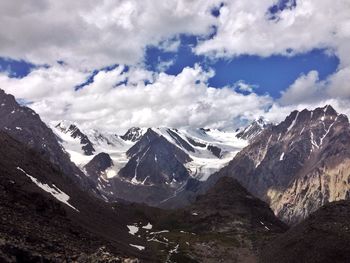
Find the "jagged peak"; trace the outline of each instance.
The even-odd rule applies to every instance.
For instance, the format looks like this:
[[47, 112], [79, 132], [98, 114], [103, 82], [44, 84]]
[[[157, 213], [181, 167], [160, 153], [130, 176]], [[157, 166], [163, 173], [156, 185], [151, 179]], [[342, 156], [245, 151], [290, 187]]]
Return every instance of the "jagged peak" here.
[[78, 125], [75, 122], [67, 120], [61, 120], [57, 125], [56, 123], [55, 127], [60, 129], [60, 130], [65, 132], [72, 131], [74, 129], [78, 129]]
[[306, 108], [300, 111], [296, 110], [292, 111], [278, 126], [283, 126], [288, 131], [290, 131], [293, 127], [298, 126], [302, 124], [304, 125], [308, 123], [312, 123], [326, 120], [327, 119], [333, 120], [333, 121], [337, 120], [340, 115], [337, 112], [331, 105], [326, 105], [322, 107], [318, 107], [312, 110], [306, 109]]
[[263, 128], [265, 128], [269, 123], [270, 125], [270, 121], [265, 118], [266, 117], [261, 116], [260, 117], [253, 121], [252, 123], [256, 123]]
[[269, 126], [271, 124], [262, 116], [260, 116], [260, 117], [251, 122], [249, 125], [240, 131], [238, 133], [236, 136], [238, 138], [247, 140], [251, 140], [253, 139], [262, 132], [265, 128]]
[[119, 137], [126, 141], [136, 142], [137, 141], [146, 133], [148, 129], [147, 128], [135, 127], [130, 127], [125, 134]]

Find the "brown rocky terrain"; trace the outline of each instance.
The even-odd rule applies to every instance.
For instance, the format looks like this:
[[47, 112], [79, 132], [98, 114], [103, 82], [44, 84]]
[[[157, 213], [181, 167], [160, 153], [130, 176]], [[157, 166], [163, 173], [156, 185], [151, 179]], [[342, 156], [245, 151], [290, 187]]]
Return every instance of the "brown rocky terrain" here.
[[274, 262], [297, 263], [340, 263], [349, 262], [350, 256], [350, 248], [348, 244], [350, 243], [350, 201], [338, 201], [325, 205], [312, 214], [305, 220], [277, 238], [268, 244], [260, 256], [261, 262], [266, 263]]
[[245, 148], [224, 168], [209, 179], [207, 184], [212, 185], [220, 176], [231, 176], [235, 178], [254, 195], [269, 203], [274, 212], [287, 223], [293, 224], [300, 221], [323, 205], [330, 202], [349, 198], [350, 180], [349, 168], [350, 160], [350, 130], [348, 118], [344, 115], [338, 113], [330, 106], [311, 111], [307, 110], [293, 112], [280, 124], [268, 127]]

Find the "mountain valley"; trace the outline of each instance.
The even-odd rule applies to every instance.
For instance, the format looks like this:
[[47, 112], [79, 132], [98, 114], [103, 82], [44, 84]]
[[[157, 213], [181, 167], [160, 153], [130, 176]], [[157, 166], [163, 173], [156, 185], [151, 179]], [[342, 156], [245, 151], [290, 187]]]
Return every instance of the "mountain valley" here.
[[279, 124], [267, 123], [260, 118], [247, 127], [234, 131], [225, 131], [203, 128], [131, 128], [124, 135], [79, 129], [77, 124], [64, 121], [48, 127], [32, 109], [17, 103], [13, 96], [0, 91], [0, 198], [0, 261], [7, 262], [242, 262], [301, 262], [305, 258], [309, 262], [344, 262], [350, 255], [345, 245], [349, 240], [349, 157], [350, 127], [347, 115], [339, 114], [330, 105], [314, 110], [295, 111]]

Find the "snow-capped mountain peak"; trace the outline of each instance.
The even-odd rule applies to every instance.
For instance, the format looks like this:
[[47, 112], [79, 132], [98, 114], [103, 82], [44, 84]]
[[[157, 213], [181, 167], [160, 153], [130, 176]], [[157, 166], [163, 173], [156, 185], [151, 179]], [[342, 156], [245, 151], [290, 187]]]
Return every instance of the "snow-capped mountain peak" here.
[[[62, 122], [54, 127], [55, 133], [60, 139], [62, 145], [71, 156], [71, 160], [88, 175], [96, 179], [97, 189], [107, 196], [114, 196], [116, 190], [111, 185], [111, 180], [118, 180], [124, 184], [128, 183], [135, 186], [150, 186], [160, 184], [167, 188], [175, 189], [182, 186], [190, 177], [202, 181], [206, 180], [213, 172], [217, 171], [228, 163], [241, 149], [247, 145], [247, 141], [236, 137], [237, 132], [223, 131], [215, 129], [185, 128], [170, 128], [166, 127], [152, 128], [141, 128], [133, 127], [121, 136], [111, 133], [104, 133], [97, 130], [81, 130], [76, 124], [68, 122]], [[104, 167], [100, 158], [94, 158], [102, 153], [111, 159], [111, 166], [103, 170], [99, 169], [98, 173], [91, 172], [91, 167]], [[91, 155], [87, 154], [83, 147], [87, 146], [87, 142], [94, 150]]]
[[241, 138], [242, 139], [251, 141], [263, 131], [264, 129], [270, 125], [269, 121], [262, 117], [259, 118], [255, 120], [250, 124], [246, 127], [238, 131], [237, 136], [237, 138]]
[[133, 127], [129, 129], [124, 135], [120, 136], [123, 140], [128, 141], [135, 142], [137, 141], [146, 133], [147, 129], [148, 128]]

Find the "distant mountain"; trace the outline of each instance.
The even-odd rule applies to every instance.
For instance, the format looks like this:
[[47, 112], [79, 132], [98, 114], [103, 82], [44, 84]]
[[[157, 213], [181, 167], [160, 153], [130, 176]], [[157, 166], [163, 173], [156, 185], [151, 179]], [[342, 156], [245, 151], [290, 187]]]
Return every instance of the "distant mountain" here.
[[293, 112], [281, 123], [266, 128], [224, 168], [213, 176], [209, 181], [213, 181], [222, 176], [231, 176], [238, 179], [252, 194], [268, 202], [276, 214], [285, 221], [292, 224], [298, 222], [324, 204], [330, 202], [349, 198], [350, 194], [349, 178], [350, 152], [350, 131], [348, 118], [344, 114], [339, 114], [329, 105], [322, 108], [318, 108], [312, 111], [306, 110]]
[[93, 177], [95, 181], [100, 179], [100, 175], [109, 168], [113, 166], [113, 162], [111, 158], [107, 153], [101, 152], [93, 157], [93, 158], [89, 163], [84, 166], [84, 170], [89, 176]]
[[119, 175], [124, 178], [128, 178], [132, 183], [149, 185], [156, 184], [168, 184], [186, 181], [189, 176], [189, 172], [184, 165], [188, 162], [192, 161], [188, 154], [175, 145], [169, 142], [165, 137], [149, 128], [147, 131], [136, 144], [127, 151], [127, 155], [130, 159], [126, 166], [119, 171]]
[[68, 134], [74, 139], [78, 138], [82, 147], [81, 147], [85, 155], [94, 155], [92, 154], [96, 151], [95, 150], [92, 143], [86, 135], [82, 133], [76, 125], [72, 124], [67, 124], [64, 122], [60, 122], [60, 123], [56, 125], [56, 128], [60, 129], [62, 132]]
[[146, 131], [146, 129], [141, 128], [137, 127], [133, 127], [129, 129], [124, 135], [120, 136], [123, 140], [128, 141], [135, 142], [139, 140], [143, 135]]
[[[203, 129], [135, 128], [131, 128], [122, 136], [110, 133], [103, 133], [96, 130], [86, 131], [79, 129], [74, 125], [72, 130], [79, 130], [79, 138], [59, 127], [63, 125], [54, 125], [55, 132], [60, 139], [62, 145], [70, 155], [72, 161], [76, 163], [95, 184], [95, 188], [101, 193], [106, 200], [124, 199], [135, 202], [145, 202], [153, 205], [157, 205], [164, 200], [176, 195], [183, 188], [187, 181], [193, 178], [203, 181], [212, 173], [218, 170], [229, 162], [232, 158], [247, 142], [237, 138], [235, 132], [225, 132], [217, 130]], [[104, 171], [97, 167], [95, 157], [102, 153], [108, 154], [112, 162], [111, 166], [106, 166]], [[95, 151], [92, 156], [87, 156], [83, 148], [86, 144], [81, 141], [80, 137], [88, 140]], [[71, 123], [63, 121], [65, 127], [72, 127]], [[93, 167], [97, 168], [93, 172]]]
[[251, 141], [252, 140], [256, 137], [266, 128], [271, 125], [271, 124], [262, 117], [260, 117], [260, 118], [254, 121], [249, 125], [242, 130], [237, 133], [237, 138], [241, 138], [242, 139]]

